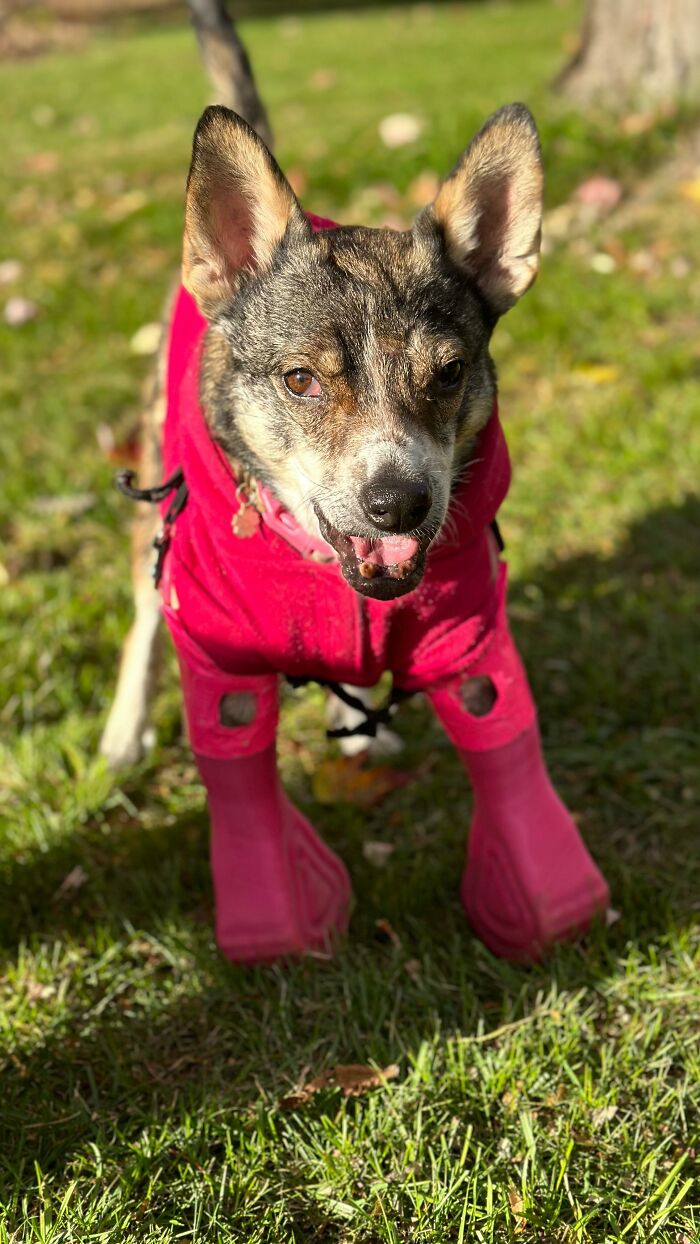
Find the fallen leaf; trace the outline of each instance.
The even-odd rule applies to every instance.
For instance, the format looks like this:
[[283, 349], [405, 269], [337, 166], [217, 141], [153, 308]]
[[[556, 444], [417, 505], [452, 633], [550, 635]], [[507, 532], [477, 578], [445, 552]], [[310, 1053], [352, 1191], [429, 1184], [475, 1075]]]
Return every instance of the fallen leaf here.
[[396, 849], [394, 844], [390, 843], [374, 841], [367, 841], [363, 843], [362, 850], [364, 858], [376, 868], [383, 868]]
[[524, 1228], [526, 1221], [523, 1215], [523, 1200], [522, 1196], [515, 1188], [511, 1187], [508, 1193], [508, 1198], [511, 1211], [516, 1221], [516, 1231], [521, 1232]]
[[375, 921], [375, 928], [382, 939], [389, 941], [396, 949], [400, 949], [402, 945], [401, 939], [394, 929], [389, 920], [385, 918], [380, 918]]
[[381, 1070], [376, 1069], [370, 1066], [357, 1064], [337, 1064], [332, 1068], [319, 1074], [298, 1090], [280, 1099], [279, 1108], [283, 1110], [293, 1110], [305, 1105], [319, 1089], [332, 1086], [339, 1087], [346, 1098], [359, 1096], [372, 1089], [382, 1087], [387, 1081], [395, 1079], [399, 1074], [399, 1068], [395, 1063]]
[[9, 299], [5, 305], [4, 310], [4, 318], [9, 327], [19, 327], [29, 322], [35, 318], [38, 313], [38, 307], [34, 302], [21, 296], [16, 296]]
[[573, 197], [580, 203], [595, 208], [601, 212], [612, 211], [620, 202], [623, 195], [623, 187], [620, 181], [611, 177], [601, 176], [595, 176], [587, 179], [577, 187]]
[[587, 383], [591, 385], [602, 385], [612, 383], [618, 378], [619, 370], [617, 366], [610, 364], [582, 364], [573, 369], [573, 374]]
[[609, 1121], [618, 1113], [618, 1105], [609, 1105], [607, 1106], [598, 1108], [592, 1111], [591, 1120], [593, 1126], [596, 1130]]
[[79, 890], [88, 881], [88, 874], [79, 863], [66, 875], [53, 896], [53, 901], [59, 900]]
[[99, 448], [107, 460], [116, 465], [134, 467], [138, 465], [140, 454], [140, 439], [138, 427], [134, 427], [123, 439], [117, 440], [113, 430], [110, 425], [100, 422], [96, 428], [96, 437]]
[[336, 84], [337, 78], [336, 72], [332, 69], [323, 67], [318, 67], [311, 75], [309, 79], [309, 85], [314, 89], [318, 91], [324, 91], [330, 89]]
[[560, 1084], [555, 1091], [550, 1093], [545, 1100], [544, 1105], [549, 1108], [554, 1108], [560, 1105], [566, 1098], [566, 1087], [564, 1084]]
[[27, 999], [31, 1002], [43, 1001], [53, 996], [56, 992], [55, 986], [39, 982], [35, 980], [32, 980], [27, 983], [26, 992]]
[[387, 148], [394, 149], [415, 142], [425, 128], [425, 121], [420, 117], [406, 113], [398, 113], [389, 115], [383, 118], [378, 127], [381, 140]]
[[59, 165], [59, 160], [57, 154], [52, 151], [41, 151], [30, 154], [24, 161], [25, 167], [29, 172], [44, 174], [55, 172]]
[[132, 353], [139, 356], [149, 356], [157, 353], [163, 334], [163, 325], [159, 322], [151, 322], [143, 325], [135, 332], [130, 341], [130, 348]]
[[399, 1074], [399, 1068], [397, 1064], [392, 1064], [382, 1070], [378, 1070], [366, 1065], [336, 1065], [334, 1069], [334, 1076], [336, 1083], [341, 1087], [344, 1097], [357, 1096], [371, 1089], [382, 1087], [387, 1081], [395, 1079]]
[[605, 252], [595, 252], [591, 257], [590, 262], [590, 266], [592, 270], [601, 275], [611, 275], [617, 268], [617, 262], [613, 256]]
[[637, 136], [647, 132], [655, 126], [658, 120], [657, 114], [651, 112], [639, 113], [629, 114], [621, 118], [620, 125], [622, 132], [628, 136]]
[[387, 795], [406, 784], [414, 775], [408, 772], [400, 771], [387, 766], [363, 767], [363, 756], [341, 757], [324, 760], [315, 770], [312, 781], [313, 794], [318, 801], [325, 804], [334, 804], [340, 802], [350, 803], [363, 808], [371, 808], [381, 802]]
[[20, 279], [23, 270], [20, 261], [13, 259], [8, 259], [0, 262], [0, 284], [11, 284]]

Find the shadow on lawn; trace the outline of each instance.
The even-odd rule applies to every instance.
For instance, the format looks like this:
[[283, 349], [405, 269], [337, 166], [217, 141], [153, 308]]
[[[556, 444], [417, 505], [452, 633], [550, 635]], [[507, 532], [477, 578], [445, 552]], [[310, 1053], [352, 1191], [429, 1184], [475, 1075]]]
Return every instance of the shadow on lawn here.
[[[689, 497], [682, 505], [655, 510], [632, 527], [623, 546], [607, 560], [587, 553], [545, 566], [511, 591], [515, 628], [535, 684], [555, 778], [570, 806], [577, 810], [592, 850], [608, 875], [622, 922], [607, 932], [599, 930], [585, 947], [564, 947], [544, 966], [520, 970], [492, 959], [468, 934], [455, 894], [469, 809], [462, 774], [446, 747], [439, 775], [429, 774], [423, 792], [414, 786], [394, 796], [397, 852], [389, 870], [373, 873], [361, 856], [362, 815], [347, 819], [324, 807], [310, 810], [319, 828], [345, 856], [365, 901], [355, 914], [350, 943], [335, 963], [314, 962], [248, 972], [232, 968], [215, 956], [206, 924], [191, 938], [201, 992], [171, 1003], [164, 983], [162, 1012], [141, 1008], [129, 989], [106, 1009], [50, 1034], [39, 1052], [0, 1075], [1, 1100], [18, 1102], [4, 1117], [5, 1145], [34, 1158], [56, 1161], [58, 1135], [42, 1124], [48, 1098], [58, 1119], [83, 1111], [80, 1132], [88, 1139], [96, 1121], [138, 1112], [140, 1099], [172, 1101], [184, 1080], [196, 1080], [198, 1094], [216, 1093], [222, 1102], [250, 1099], [256, 1073], [283, 1087], [307, 1064], [376, 1060], [380, 1065], [441, 1030], [472, 1031], [480, 1018], [490, 1028], [505, 1014], [522, 1013], [552, 980], [561, 988], [577, 989], [610, 972], [627, 941], [643, 946], [669, 930], [696, 920], [700, 875], [692, 787], [697, 759], [692, 731], [697, 709], [696, 640], [700, 590], [696, 567], [700, 501]], [[18, 914], [3, 938], [8, 951], [32, 932], [46, 938], [101, 926], [123, 938], [124, 922], [153, 933], [209, 900], [205, 814], [151, 833], [136, 825], [100, 841], [88, 834], [71, 852], [13, 866], [5, 908]], [[440, 851], [411, 840], [411, 816], [435, 806], [456, 806], [460, 824], [440, 836]], [[49, 900], [77, 855], [92, 880], [67, 911]], [[374, 924], [381, 914], [402, 934], [403, 952], [376, 942]], [[428, 728], [427, 712], [406, 712], [409, 755], [420, 755], [416, 732]], [[418, 984], [405, 972], [405, 959], [414, 955], [431, 967]], [[20, 1105], [26, 1088], [45, 1083], [33, 1110]], [[153, 968], [167, 981], [171, 969], [165, 960]], [[435, 733], [430, 744], [444, 753]]]

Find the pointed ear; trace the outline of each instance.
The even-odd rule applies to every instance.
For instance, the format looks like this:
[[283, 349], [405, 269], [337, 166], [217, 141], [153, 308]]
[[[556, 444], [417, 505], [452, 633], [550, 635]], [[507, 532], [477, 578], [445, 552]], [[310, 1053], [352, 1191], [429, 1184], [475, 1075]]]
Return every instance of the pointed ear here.
[[534, 120], [526, 107], [514, 103], [496, 112], [471, 142], [452, 173], [444, 182], [432, 206], [427, 209], [440, 228], [453, 261], [473, 278], [487, 302], [498, 316], [507, 311], [531, 285], [537, 275], [541, 235], [543, 175], [540, 144]]
[[277, 246], [289, 231], [310, 236], [311, 230], [291, 188], [270, 153], [255, 132], [236, 114], [222, 106], [207, 108], [199, 122], [194, 137], [192, 161], [188, 178], [183, 256], [183, 283], [196, 300], [203, 315], [210, 320], [237, 291], [242, 274], [263, 270], [270, 265]]

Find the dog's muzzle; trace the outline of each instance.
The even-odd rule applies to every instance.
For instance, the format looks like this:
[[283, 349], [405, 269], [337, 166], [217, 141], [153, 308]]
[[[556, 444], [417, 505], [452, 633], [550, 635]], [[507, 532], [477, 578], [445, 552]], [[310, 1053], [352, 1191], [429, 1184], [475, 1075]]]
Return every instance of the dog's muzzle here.
[[323, 539], [335, 549], [345, 581], [361, 595], [383, 600], [391, 600], [407, 594], [416, 588], [422, 579], [425, 566], [425, 556], [431, 539], [426, 535], [392, 534], [369, 537], [341, 533], [316, 507], [316, 514]]

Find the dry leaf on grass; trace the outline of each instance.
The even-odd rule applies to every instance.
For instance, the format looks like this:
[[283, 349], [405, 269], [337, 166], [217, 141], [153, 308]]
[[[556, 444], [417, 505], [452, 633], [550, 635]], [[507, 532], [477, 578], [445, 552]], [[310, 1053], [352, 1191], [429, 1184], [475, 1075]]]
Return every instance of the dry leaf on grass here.
[[20, 296], [14, 296], [7, 301], [4, 308], [4, 321], [10, 327], [20, 327], [34, 319], [38, 313], [38, 305], [31, 300]]
[[592, 1111], [591, 1120], [593, 1126], [596, 1130], [612, 1119], [618, 1113], [618, 1105], [611, 1104], [607, 1106], [598, 1108]]
[[363, 808], [371, 808], [378, 804], [389, 794], [407, 783], [414, 775], [388, 766], [364, 767], [362, 755], [348, 758], [342, 757], [326, 759], [315, 770], [312, 782], [313, 795], [320, 803], [333, 804], [340, 802], [351, 803]]
[[380, 918], [375, 921], [375, 927], [380, 939], [389, 941], [397, 949], [401, 949], [402, 945], [401, 939], [394, 929], [389, 920], [385, 918]]
[[149, 356], [157, 353], [163, 334], [163, 325], [159, 322], [150, 322], [143, 325], [135, 332], [130, 341], [130, 351], [137, 356]]
[[346, 1098], [359, 1096], [373, 1089], [381, 1087], [388, 1081], [397, 1078], [400, 1068], [394, 1064], [380, 1070], [367, 1065], [355, 1064], [337, 1064], [332, 1068], [322, 1072], [297, 1091], [282, 1098], [278, 1103], [281, 1110], [292, 1110], [304, 1105], [321, 1089], [332, 1086], [339, 1087]]
[[577, 378], [592, 386], [604, 385], [612, 383], [619, 377], [619, 368], [611, 364], [581, 364], [573, 369], [573, 375]]
[[515, 1188], [511, 1187], [508, 1193], [508, 1198], [511, 1211], [516, 1221], [515, 1232], [521, 1232], [524, 1228], [526, 1224], [526, 1220], [522, 1213], [523, 1209], [523, 1200], [522, 1196]]
[[681, 196], [688, 201], [696, 204], [700, 204], [700, 176], [693, 179], [682, 182], [679, 187]]
[[621, 201], [623, 194], [623, 185], [616, 179], [603, 176], [594, 176], [586, 180], [578, 186], [573, 197], [580, 203], [593, 208], [602, 213], [613, 210]]
[[398, 113], [389, 115], [383, 118], [378, 127], [381, 140], [387, 148], [394, 149], [415, 142], [425, 128], [425, 122], [423, 118], [407, 113]]
[[74, 893], [84, 886], [88, 879], [88, 875], [80, 863], [67, 873], [63, 880], [53, 896], [53, 901], [58, 901]]
[[13, 259], [8, 259], [0, 262], [0, 285], [13, 283], [20, 279], [23, 270], [20, 261]]
[[371, 841], [367, 841], [363, 843], [362, 849], [363, 857], [376, 868], [383, 868], [396, 849], [394, 844], [385, 842]]

